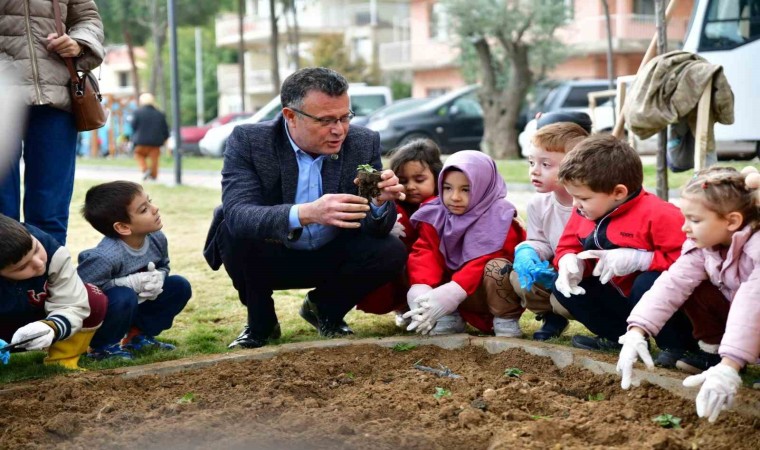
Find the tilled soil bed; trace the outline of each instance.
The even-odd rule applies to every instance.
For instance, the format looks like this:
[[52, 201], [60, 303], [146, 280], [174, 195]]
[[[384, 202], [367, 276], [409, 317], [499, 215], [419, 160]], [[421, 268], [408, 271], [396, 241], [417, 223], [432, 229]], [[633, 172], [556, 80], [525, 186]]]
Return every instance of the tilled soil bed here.
[[[560, 370], [547, 358], [530, 355], [519, 348], [492, 355], [478, 346], [449, 351], [429, 345], [402, 352], [371, 345], [355, 346], [284, 353], [268, 360], [220, 363], [200, 369], [162, 376], [152, 375], [126, 379], [107, 372], [77, 374], [26, 384], [0, 396], [0, 448], [104, 448], [177, 449], [181, 448], [332, 449], [534, 449], [559, 448], [757, 449], [760, 444], [760, 420], [732, 413], [724, 413], [715, 425], [697, 419], [693, 404], [647, 382], [630, 392], [619, 389], [619, 380], [611, 375], [597, 375], [572, 365]], [[445, 366], [462, 378], [441, 377], [412, 368], [419, 360], [421, 364], [434, 367]], [[681, 429], [663, 429], [651, 419], [665, 413], [682, 418]], [[520, 378], [505, 376], [505, 369], [522, 368]], [[751, 390], [743, 389], [740, 395], [756, 395]]]

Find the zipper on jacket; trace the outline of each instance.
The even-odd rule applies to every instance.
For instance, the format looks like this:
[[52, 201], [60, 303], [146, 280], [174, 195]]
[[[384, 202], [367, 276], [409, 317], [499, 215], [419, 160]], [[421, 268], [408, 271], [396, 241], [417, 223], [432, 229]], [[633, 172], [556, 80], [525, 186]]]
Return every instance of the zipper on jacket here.
[[30, 9], [29, 0], [24, 0], [25, 13], [25, 17], [27, 32], [27, 37], [30, 55], [30, 60], [32, 65], [33, 79], [36, 96], [36, 104], [41, 104], [42, 100], [42, 96], [39, 84], [39, 73], [37, 65], [36, 54], [33, 43], [32, 36], [32, 31], [30, 19]]
[[[599, 230], [601, 226], [605, 219], [609, 218], [618, 208], [616, 208], [601, 219], [599, 221], [594, 230], [594, 243], [598, 249], [605, 250], [601, 245], [598, 239], [599, 235]], [[621, 288], [616, 284], [612, 278], [609, 281], [610, 285], [616, 289], [622, 297], [626, 297]]]

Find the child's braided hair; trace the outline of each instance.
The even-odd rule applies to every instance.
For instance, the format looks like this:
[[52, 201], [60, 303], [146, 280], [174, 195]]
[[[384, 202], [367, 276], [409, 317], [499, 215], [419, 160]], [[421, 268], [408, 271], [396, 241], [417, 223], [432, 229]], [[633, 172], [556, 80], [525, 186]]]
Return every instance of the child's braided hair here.
[[743, 226], [749, 225], [755, 231], [760, 229], [760, 174], [756, 168], [750, 166], [746, 167], [740, 172], [732, 167], [726, 167], [714, 166], [697, 172], [691, 180], [687, 183], [682, 192], [683, 197], [694, 197], [701, 198], [707, 208], [723, 216], [735, 211], [741, 213], [744, 218]]

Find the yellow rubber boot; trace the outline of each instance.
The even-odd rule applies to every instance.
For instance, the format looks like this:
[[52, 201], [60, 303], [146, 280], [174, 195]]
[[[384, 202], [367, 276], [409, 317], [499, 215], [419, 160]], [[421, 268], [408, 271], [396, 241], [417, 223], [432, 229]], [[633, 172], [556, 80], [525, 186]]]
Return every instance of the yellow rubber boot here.
[[75, 334], [68, 339], [56, 342], [49, 348], [48, 355], [44, 360], [44, 364], [57, 364], [72, 370], [79, 369], [78, 365], [78, 361], [81, 354], [86, 352], [93, 337], [97, 329], [85, 329]]

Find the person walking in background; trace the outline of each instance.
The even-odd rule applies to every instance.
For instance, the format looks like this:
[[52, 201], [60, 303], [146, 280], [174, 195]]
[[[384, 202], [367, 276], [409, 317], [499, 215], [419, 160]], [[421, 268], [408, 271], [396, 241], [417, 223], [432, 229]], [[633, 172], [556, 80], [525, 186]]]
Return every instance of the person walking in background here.
[[71, 113], [70, 78], [63, 57], [71, 57], [77, 70], [92, 70], [101, 64], [104, 55], [103, 40], [103, 28], [96, 4], [93, 0], [61, 0], [61, 17], [67, 31], [60, 37], [56, 32], [53, 4], [48, 0], [0, 1], [0, 15], [3, 19], [0, 29], [0, 72], [13, 73], [15, 77], [10, 88], [17, 89], [27, 107], [26, 129], [13, 147], [7, 169], [0, 174], [0, 212], [16, 220], [20, 220], [21, 204], [21, 187], [20, 160], [23, 155], [25, 165], [23, 210], [25, 223], [36, 227], [49, 234], [61, 244], [65, 244], [75, 171], [77, 133], [74, 117]]
[[[131, 125], [133, 131], [132, 138], [135, 158], [143, 175], [143, 180], [156, 180], [158, 175], [160, 148], [169, 137], [169, 130], [165, 115], [156, 108], [154, 96], [149, 93], [142, 93], [139, 98], [139, 107], [135, 112], [132, 118]], [[150, 159], [150, 168], [145, 160]]]

